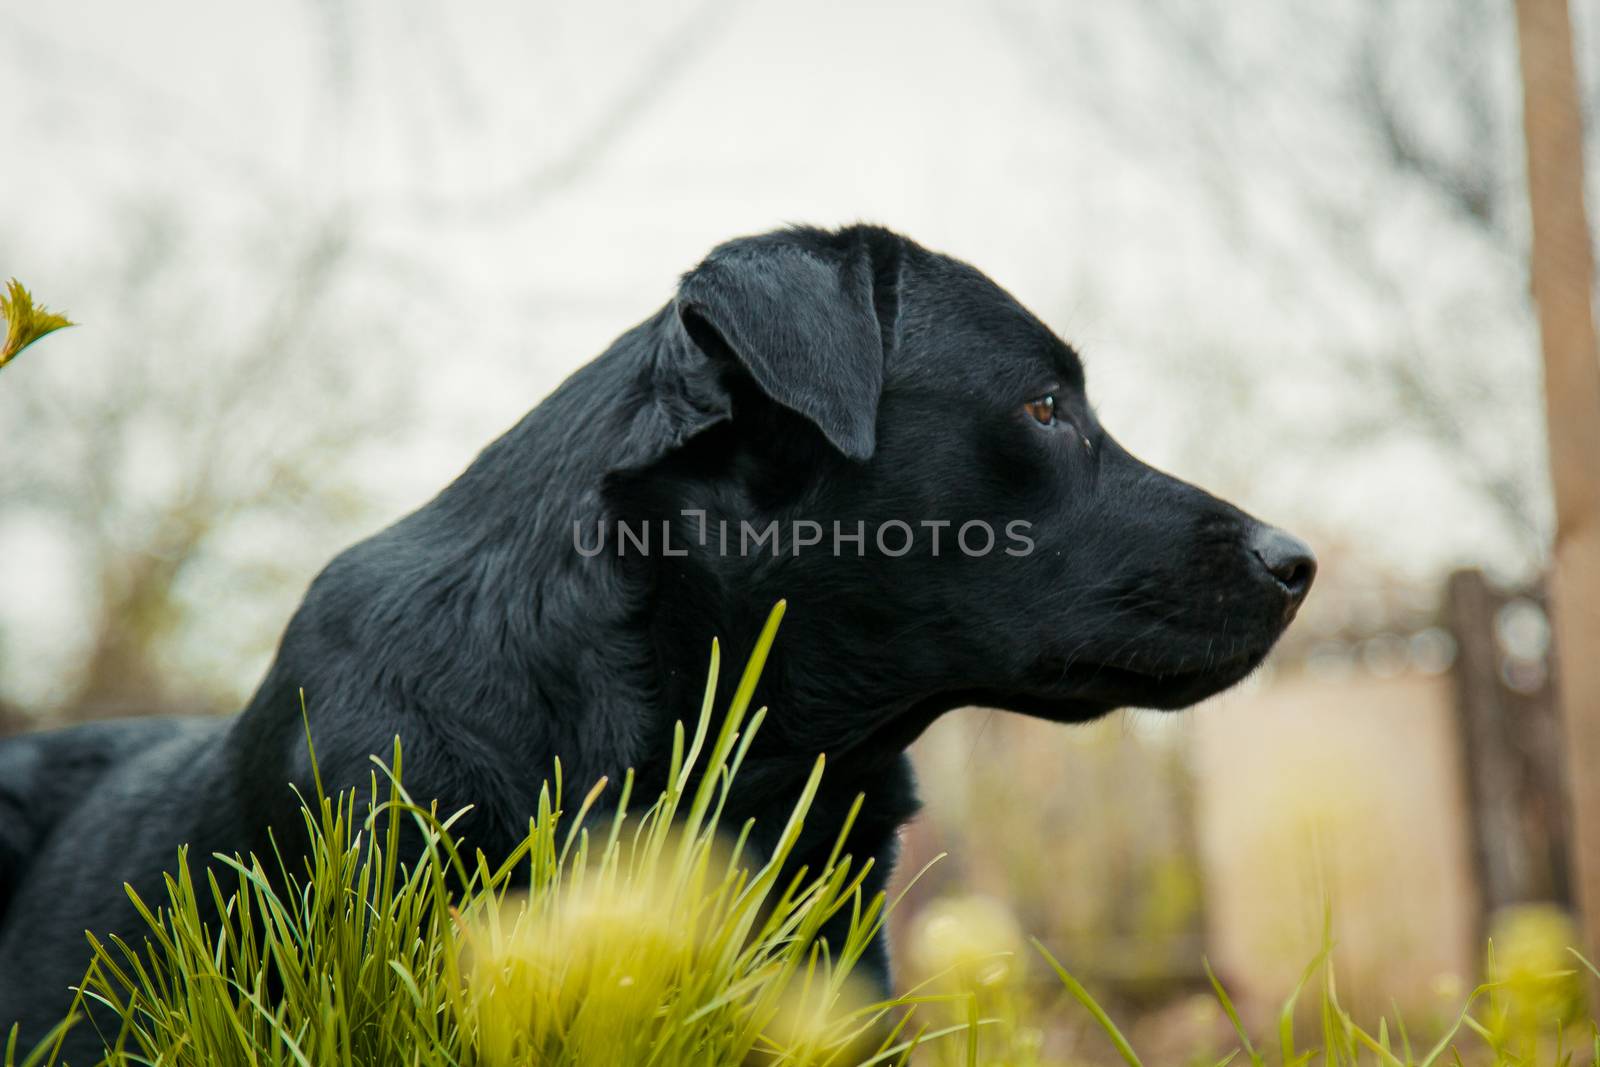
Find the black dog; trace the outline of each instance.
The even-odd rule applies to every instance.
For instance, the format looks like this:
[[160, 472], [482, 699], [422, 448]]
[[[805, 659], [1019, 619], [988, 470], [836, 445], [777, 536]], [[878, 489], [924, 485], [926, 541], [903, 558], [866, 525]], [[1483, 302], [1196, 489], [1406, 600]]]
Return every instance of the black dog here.
[[[0, 1028], [19, 1018], [30, 1040], [60, 1018], [87, 959], [83, 930], [134, 935], [140, 928], [121, 884], [153, 897], [184, 842], [194, 857], [267, 848], [265, 828], [298, 826], [295, 793], [312, 789], [299, 693], [305, 690], [321, 773], [331, 789], [362, 785], [397, 733], [406, 743], [406, 786], [447, 810], [474, 805], [464, 833], [493, 856], [518, 842], [555, 756], [575, 783], [637, 767], [642, 796], [662, 785], [673, 723], [697, 713], [709, 638], [721, 634], [738, 664], [774, 600], [790, 599], [788, 621], [757, 696], [772, 712], [742, 772], [738, 812], [775, 835], [818, 751], [830, 762], [802, 855], [827, 843], [857, 793], [868, 795], [850, 850], [877, 860], [873, 891], [891, 870], [895, 831], [917, 808], [905, 747], [944, 711], [972, 703], [1076, 723], [1124, 706], [1182, 708], [1239, 681], [1260, 662], [1304, 599], [1316, 565], [1302, 542], [1134, 459], [1095, 420], [1076, 353], [982, 273], [880, 228], [797, 229], [728, 242], [685, 277], [674, 300], [569, 379], [425, 507], [337, 557], [310, 587], [255, 698], [232, 720], [115, 722], [0, 743]], [[93, 1031], [80, 1026], [73, 1049], [91, 1059]]]

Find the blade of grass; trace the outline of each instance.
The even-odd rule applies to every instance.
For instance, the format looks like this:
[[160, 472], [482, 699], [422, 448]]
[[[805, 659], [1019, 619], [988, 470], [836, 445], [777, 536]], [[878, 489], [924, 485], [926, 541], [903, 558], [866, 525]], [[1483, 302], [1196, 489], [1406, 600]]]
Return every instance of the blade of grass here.
[[1142, 1063], [1128, 1041], [1107, 1014], [1088, 992], [1064, 967], [1036, 937], [1030, 941], [1055, 972], [1058, 978], [1069, 992], [1091, 1015], [1110, 1040], [1123, 1060], [1131, 1067], [1142, 1067]]

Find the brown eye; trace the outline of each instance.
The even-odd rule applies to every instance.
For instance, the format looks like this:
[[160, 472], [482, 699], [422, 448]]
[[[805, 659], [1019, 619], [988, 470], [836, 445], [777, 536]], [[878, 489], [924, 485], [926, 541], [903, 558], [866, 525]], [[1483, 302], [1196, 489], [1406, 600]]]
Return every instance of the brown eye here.
[[1024, 404], [1026, 412], [1042, 425], [1051, 425], [1055, 420], [1055, 398], [1053, 394], [1048, 394]]

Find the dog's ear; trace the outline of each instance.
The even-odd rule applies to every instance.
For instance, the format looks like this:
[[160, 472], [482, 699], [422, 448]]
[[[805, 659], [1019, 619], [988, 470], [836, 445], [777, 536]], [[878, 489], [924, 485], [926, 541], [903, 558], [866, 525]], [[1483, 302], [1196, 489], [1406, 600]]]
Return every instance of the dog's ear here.
[[[676, 309], [691, 343], [715, 363], [736, 363], [768, 398], [810, 420], [841, 453], [855, 461], [870, 459], [875, 447], [875, 424], [884, 375], [885, 334], [893, 327], [881, 325], [887, 301], [874, 296], [874, 266], [865, 241], [843, 249], [814, 249], [785, 233], [723, 245], [681, 281]], [[880, 284], [893, 285], [892, 274]]]

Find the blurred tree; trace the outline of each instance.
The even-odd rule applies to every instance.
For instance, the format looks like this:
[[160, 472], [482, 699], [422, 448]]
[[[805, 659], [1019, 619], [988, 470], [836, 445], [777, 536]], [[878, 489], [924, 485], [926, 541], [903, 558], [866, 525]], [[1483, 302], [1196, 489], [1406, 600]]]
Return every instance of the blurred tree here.
[[[361, 301], [348, 291], [349, 236], [338, 222], [310, 220], [290, 234], [226, 250], [235, 285], [193, 268], [208, 255], [176, 210], [156, 200], [127, 209], [107, 268], [87, 271], [107, 321], [83, 333], [85, 352], [31, 366], [0, 399], [8, 436], [29, 442], [0, 465], [0, 490], [10, 515], [28, 514], [67, 544], [92, 595], [82, 659], [56, 716], [67, 721], [202, 705], [217, 694], [191, 672], [175, 670], [174, 646], [192, 600], [250, 595], [261, 578], [306, 565], [297, 549], [237, 548], [252, 532], [288, 515], [300, 537], [317, 543], [348, 523], [359, 497], [344, 459], [355, 444], [393, 437], [404, 424], [410, 377], [378, 372], [356, 353], [396, 350], [403, 341], [396, 326], [359, 313]], [[203, 564], [224, 564], [221, 587], [186, 590], [185, 581]]]
[[1559, 691], [1568, 742], [1578, 897], [1585, 921], [1584, 942], [1590, 958], [1600, 958], [1600, 655], [1600, 487], [1600, 354], [1593, 315], [1594, 263], [1584, 201], [1583, 130], [1570, 18], [1566, 0], [1517, 0], [1529, 200], [1532, 218], [1531, 289], [1537, 305], [1544, 360], [1547, 427], [1557, 515], [1551, 587], [1557, 647], [1561, 654]]
[[[1241, 298], [1255, 290], [1271, 319], [1249, 336], [1207, 348], [1200, 329], [1187, 329], [1169, 360], [1197, 383], [1196, 362], [1224, 385], [1231, 409], [1262, 426], [1278, 446], [1268, 455], [1220, 447], [1210, 419], [1183, 419], [1195, 454], [1243, 486], [1269, 479], [1313, 453], [1324, 459], [1324, 482], [1359, 474], [1394, 449], [1427, 448], [1471, 510], [1465, 517], [1509, 546], [1524, 577], [1542, 566], [1551, 526], [1543, 458], [1532, 306], [1520, 285], [1527, 250], [1510, 6], [1490, 0], [1444, 5], [1397, 5], [1381, 0], [1332, 7], [1301, 0], [1242, 11], [1224, 0], [1147, 0], [1091, 20], [1058, 5], [1019, 0], [1007, 8], [1020, 48], [1049, 62], [1050, 74], [1096, 111], [1111, 149], [1159, 175], [1172, 204], [1198, 206], [1181, 223], [1207, 232], [1217, 250], [1209, 271], [1229, 276]], [[1329, 457], [1352, 464], [1343, 473], [1328, 468]], [[1333, 525], [1325, 496], [1317, 520]], [[1285, 388], [1300, 392], [1294, 403], [1282, 403]]]
[[[228, 711], [273, 641], [310, 571], [368, 516], [360, 461], [414, 436], [414, 383], [422, 335], [456, 336], [441, 325], [460, 305], [442, 292], [447, 271], [423, 261], [430, 226], [462, 221], [506, 222], [578, 182], [636, 127], [648, 104], [689, 65], [690, 47], [720, 30], [727, 0], [709, 0], [665, 17], [672, 27], [611, 85], [596, 77], [586, 87], [599, 100], [502, 188], [435, 196], [425, 184], [396, 193], [361, 189], [359, 160], [346, 158], [367, 99], [403, 92], [408, 106], [397, 134], [422, 164], [439, 156], [438, 130], [475, 121], [471, 81], [443, 17], [341, 0], [305, 0], [319, 79], [309, 101], [307, 173], [178, 135], [200, 173], [157, 178], [102, 214], [66, 273], [75, 292], [95, 294], [74, 307], [88, 322], [76, 358], [20, 364], [0, 394], [0, 421], [8, 440], [28, 442], [0, 463], [0, 517], [49, 537], [68, 555], [84, 603], [84, 624], [45, 706], [30, 699], [27, 717], [37, 724], [168, 710]], [[94, 57], [92, 83], [60, 84], [51, 90], [93, 116], [104, 99], [142, 95], [146, 113], [181, 111], [194, 103], [162, 93], [113, 57]], [[1, 44], [42, 74], [77, 47], [23, 24]], [[381, 59], [405, 65], [403, 84], [376, 83]], [[15, 664], [20, 643], [0, 631], [0, 646]], [[520, 145], [534, 131], [520, 130], [501, 139]], [[140, 136], [171, 136], [160, 121]], [[22, 720], [0, 715], [0, 734]], [[555, 36], [528, 44], [560, 49]]]

